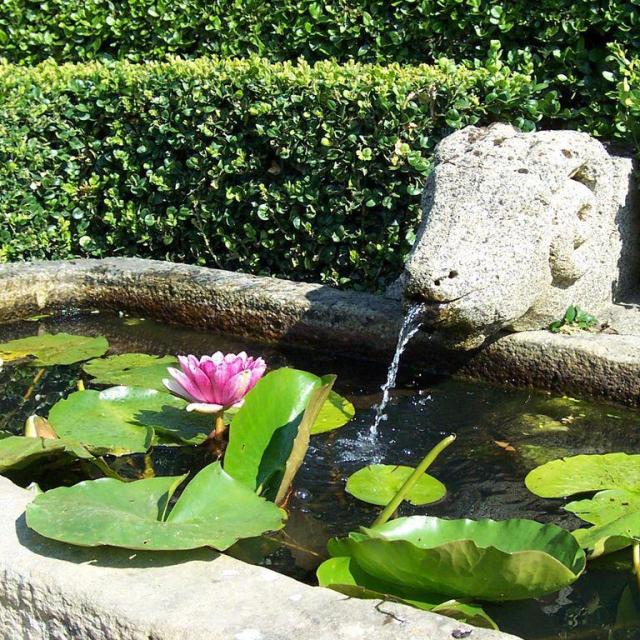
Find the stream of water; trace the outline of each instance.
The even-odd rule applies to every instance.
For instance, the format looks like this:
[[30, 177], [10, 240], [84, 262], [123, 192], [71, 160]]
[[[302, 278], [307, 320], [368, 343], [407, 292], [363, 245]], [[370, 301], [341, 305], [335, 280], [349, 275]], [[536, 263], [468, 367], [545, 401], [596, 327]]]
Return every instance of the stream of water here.
[[408, 344], [412, 338], [419, 330], [422, 324], [421, 318], [423, 309], [423, 304], [419, 303], [411, 306], [403, 321], [399, 334], [395, 352], [387, 374], [387, 378], [381, 389], [383, 393], [381, 401], [377, 406], [374, 422], [370, 429], [371, 438], [377, 435], [380, 423], [386, 420], [387, 416], [385, 412], [390, 399], [390, 393], [395, 387], [398, 370], [401, 357]]

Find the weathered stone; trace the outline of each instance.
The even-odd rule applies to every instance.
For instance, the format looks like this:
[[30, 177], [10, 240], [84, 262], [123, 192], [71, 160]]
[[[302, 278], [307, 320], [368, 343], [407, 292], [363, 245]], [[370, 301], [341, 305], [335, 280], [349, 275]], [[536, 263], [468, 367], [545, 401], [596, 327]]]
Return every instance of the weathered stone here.
[[[402, 319], [401, 303], [377, 296], [335, 290], [330, 287], [148, 260], [116, 258], [65, 262], [20, 263], [0, 265], [0, 322], [63, 308], [120, 310], [144, 315], [158, 320], [226, 333], [232, 336], [286, 344], [318, 347], [324, 352], [355, 352], [388, 362], [394, 349]], [[640, 405], [640, 309], [633, 305], [612, 305], [599, 315], [613, 333], [579, 333], [575, 335], [557, 335], [544, 331], [532, 331], [502, 336], [479, 351], [448, 351], [424, 333], [416, 335], [402, 359], [404, 364], [414, 363], [467, 378], [488, 379], [507, 385], [527, 385], [580, 395], [589, 395], [632, 405]], [[143, 351], [151, 345], [143, 331], [129, 346], [128, 351]], [[11, 339], [11, 328], [3, 328], [4, 339]], [[204, 333], [203, 346], [208, 342]]]
[[468, 348], [479, 346], [486, 338], [504, 329], [517, 331], [541, 328], [564, 314], [567, 307], [574, 304], [596, 314], [640, 281], [638, 262], [640, 243], [632, 159], [610, 156], [602, 145], [587, 134], [573, 131], [544, 131], [524, 134], [507, 125], [497, 124], [484, 129], [469, 127], [444, 139], [437, 148], [435, 167], [423, 194], [424, 219], [406, 266], [406, 296], [413, 301], [424, 301], [432, 305], [427, 316], [439, 335], [453, 345]]

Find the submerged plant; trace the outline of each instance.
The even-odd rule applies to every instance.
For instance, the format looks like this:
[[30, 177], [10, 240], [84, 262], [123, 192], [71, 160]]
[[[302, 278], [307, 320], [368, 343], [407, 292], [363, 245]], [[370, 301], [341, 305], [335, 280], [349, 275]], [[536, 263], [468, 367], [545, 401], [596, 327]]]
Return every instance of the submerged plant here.
[[163, 380], [165, 387], [172, 393], [188, 401], [186, 410], [215, 415], [215, 428], [213, 434], [219, 438], [225, 429], [223, 411], [241, 407], [247, 394], [264, 374], [266, 369], [266, 364], [262, 358], [247, 357], [246, 352], [224, 355], [219, 351], [210, 356], [205, 355], [199, 358], [193, 355], [178, 357], [181, 370], [171, 367], [167, 369], [172, 378]]

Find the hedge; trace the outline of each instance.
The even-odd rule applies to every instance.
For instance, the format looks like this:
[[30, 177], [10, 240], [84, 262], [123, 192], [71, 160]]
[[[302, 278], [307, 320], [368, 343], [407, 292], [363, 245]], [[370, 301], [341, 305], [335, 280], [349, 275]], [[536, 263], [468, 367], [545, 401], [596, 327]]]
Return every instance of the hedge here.
[[350, 60], [383, 64], [395, 62], [409, 64], [432, 63], [442, 56], [461, 61], [484, 60], [490, 41], [499, 41], [509, 57], [509, 66], [525, 71], [533, 64], [536, 81], [554, 84], [563, 107], [575, 113], [585, 109], [606, 118], [611, 116], [612, 103], [591, 107], [602, 100], [606, 87], [602, 74], [608, 71], [609, 46], [618, 46], [631, 53], [640, 47], [640, 0], [413, 0], [170, 0], [4, 0], [0, 9], [0, 56], [19, 64], [33, 64], [50, 57], [58, 61], [88, 61], [103, 57], [141, 61], [175, 55], [191, 57], [213, 54], [225, 57], [244, 57], [254, 53], [272, 60], [293, 60], [303, 55], [309, 62], [331, 58], [342, 62]]
[[321, 282], [360, 289], [379, 290], [400, 273], [420, 216], [420, 194], [436, 142], [456, 128], [506, 119], [529, 130], [539, 118], [561, 116], [555, 94], [526, 74], [510, 72], [495, 56], [485, 67], [467, 68], [443, 59], [436, 64], [411, 67], [324, 63], [270, 63], [261, 59], [173, 61], [140, 65], [125, 62], [78, 65], [46, 63], [30, 68], [0, 64], [0, 211], [0, 260], [137, 255]]

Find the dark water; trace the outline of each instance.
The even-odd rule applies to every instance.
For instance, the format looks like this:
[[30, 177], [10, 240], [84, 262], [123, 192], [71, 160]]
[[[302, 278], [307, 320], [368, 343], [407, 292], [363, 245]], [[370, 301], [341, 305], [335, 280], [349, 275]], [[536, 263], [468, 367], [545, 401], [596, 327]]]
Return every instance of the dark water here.
[[[323, 559], [327, 538], [373, 522], [380, 509], [357, 501], [343, 490], [349, 474], [371, 462], [414, 465], [445, 435], [454, 431], [458, 438], [429, 471], [447, 485], [448, 494], [440, 503], [421, 508], [401, 506], [401, 515], [420, 513], [450, 517], [530, 518], [574, 528], [581, 522], [561, 509], [564, 501], [538, 499], [527, 491], [522, 481], [529, 470], [553, 458], [580, 453], [640, 452], [639, 412], [633, 410], [542, 393], [440, 379], [401, 369], [399, 380], [377, 440], [370, 440], [369, 431], [386, 374], [385, 364], [267, 346], [205, 333], [164, 326], [134, 317], [68, 314], [60, 317], [0, 326], [0, 342], [37, 333], [65, 331], [85, 335], [107, 335], [114, 354], [135, 351], [159, 354], [246, 350], [252, 355], [262, 355], [273, 369], [287, 364], [321, 374], [338, 373], [336, 389], [356, 405], [356, 419], [340, 430], [314, 437], [304, 465], [296, 479], [283, 543], [264, 539], [245, 541], [232, 550], [234, 555], [248, 561], [257, 562], [313, 584], [315, 566]], [[557, 594], [539, 600], [486, 607], [502, 629], [527, 638], [623, 639], [640, 638], [640, 627], [616, 629], [616, 611], [623, 588], [632, 582], [628, 568], [617, 571], [591, 568], [577, 583]], [[23, 398], [33, 381], [34, 368], [6, 366], [0, 374], [0, 428], [21, 434], [25, 419], [34, 412], [44, 416], [59, 398], [73, 391], [82, 372], [79, 365], [49, 368], [25, 402]], [[210, 461], [201, 449], [157, 448], [150, 461], [158, 475], [197, 471]], [[144, 455], [112, 460], [112, 467], [133, 478], [144, 471]], [[56, 483], [73, 483], [81, 475], [55, 476]], [[51, 486], [51, 479], [42, 478], [43, 487]]]

